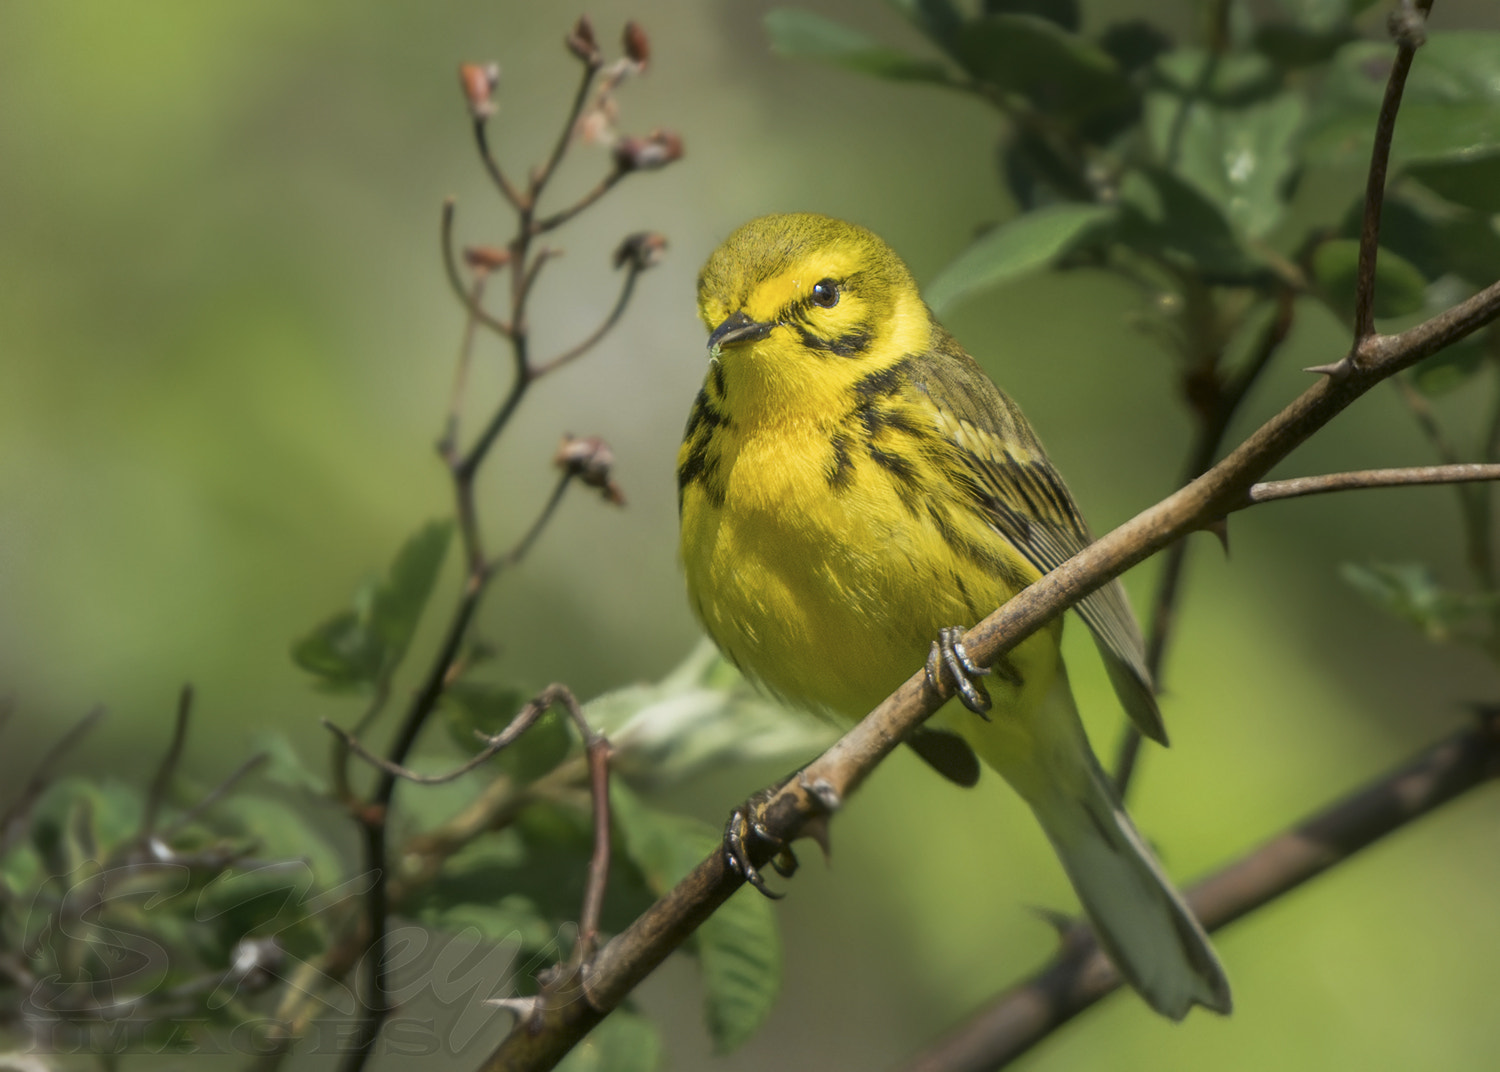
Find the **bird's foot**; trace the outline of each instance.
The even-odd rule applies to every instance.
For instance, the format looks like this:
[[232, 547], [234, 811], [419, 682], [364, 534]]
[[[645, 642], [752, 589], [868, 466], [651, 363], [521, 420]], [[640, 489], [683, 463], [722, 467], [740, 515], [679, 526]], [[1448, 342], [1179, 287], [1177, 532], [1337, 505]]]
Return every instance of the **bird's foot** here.
[[[724, 828], [723, 849], [726, 863], [764, 896], [778, 900], [784, 895], [769, 888], [760, 869], [753, 861], [752, 856], [769, 857], [769, 862], [779, 875], [788, 879], [796, 872], [799, 862], [788, 842], [771, 831], [765, 823], [766, 807], [786, 783], [782, 782], [754, 794], [732, 813]], [[827, 857], [829, 851], [827, 817], [842, 805], [838, 791], [826, 782], [809, 780], [800, 771], [796, 776], [801, 787], [824, 809], [824, 813], [804, 822], [801, 833], [816, 840]]]
[[991, 674], [991, 669], [976, 665], [970, 658], [962, 642], [964, 631], [961, 627], [947, 627], [940, 630], [939, 639], [933, 643], [925, 668], [928, 680], [938, 691], [946, 693], [944, 670], [964, 706], [988, 721], [992, 702], [982, 683], [975, 679]]

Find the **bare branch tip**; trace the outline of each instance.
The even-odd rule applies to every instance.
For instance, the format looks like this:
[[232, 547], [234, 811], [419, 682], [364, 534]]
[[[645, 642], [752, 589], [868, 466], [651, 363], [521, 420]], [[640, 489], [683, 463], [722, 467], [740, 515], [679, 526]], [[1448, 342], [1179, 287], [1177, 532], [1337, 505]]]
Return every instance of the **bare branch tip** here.
[[1431, 0], [1404, 0], [1391, 11], [1387, 21], [1389, 33], [1400, 48], [1413, 51], [1425, 44], [1426, 40], [1425, 20], [1431, 5]]

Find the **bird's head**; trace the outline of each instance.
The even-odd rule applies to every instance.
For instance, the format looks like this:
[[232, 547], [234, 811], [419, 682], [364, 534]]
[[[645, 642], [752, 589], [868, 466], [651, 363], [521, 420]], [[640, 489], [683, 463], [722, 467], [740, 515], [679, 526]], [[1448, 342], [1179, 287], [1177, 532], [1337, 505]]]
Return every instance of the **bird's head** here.
[[861, 378], [931, 345], [930, 317], [906, 265], [880, 238], [864, 228], [829, 217], [811, 214], [781, 214], [755, 219], [735, 230], [712, 255], [699, 276], [699, 312], [709, 330], [709, 356], [722, 363], [732, 407], [768, 405], [781, 411], [826, 409], [831, 400]]

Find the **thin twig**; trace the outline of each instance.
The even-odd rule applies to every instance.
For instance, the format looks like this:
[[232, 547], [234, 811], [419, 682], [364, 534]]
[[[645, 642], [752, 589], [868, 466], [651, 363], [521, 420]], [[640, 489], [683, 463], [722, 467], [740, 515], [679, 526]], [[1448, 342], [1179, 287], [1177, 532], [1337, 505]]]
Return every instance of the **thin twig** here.
[[591, 206], [606, 194], [628, 173], [624, 168], [616, 166], [610, 172], [606, 173], [592, 189], [572, 205], [538, 221], [534, 224], [536, 233], [540, 234], [549, 232], [561, 226]]
[[456, 206], [454, 199], [450, 197], [444, 200], [441, 215], [440, 238], [445, 275], [453, 292], [472, 319], [484, 325], [507, 339], [513, 338], [514, 330], [512, 325], [491, 315], [480, 306], [476, 297], [472, 296], [462, 279], [455, 250], [453, 228]]
[[1377, 120], [1367, 180], [1358, 256], [1354, 326], [1355, 343], [1374, 334], [1374, 297], [1380, 228], [1391, 144], [1405, 84], [1417, 49], [1425, 41], [1424, 18], [1431, 6], [1431, 0], [1403, 0], [1391, 18], [1391, 31], [1397, 42], [1397, 52], [1389, 75]]
[[141, 839], [148, 838], [153, 834], [161, 807], [185, 745], [193, 700], [193, 690], [191, 684], [185, 684], [180, 693], [173, 734], [169, 747], [157, 769], [146, 798], [140, 834]]
[[543, 508], [530, 528], [510, 550], [496, 560], [493, 568], [497, 570], [513, 567], [523, 559], [552, 518], [575, 474], [565, 471], [560, 476]]
[[578, 121], [588, 97], [595, 77], [599, 68], [585, 60], [582, 64], [583, 73], [569, 112], [546, 163], [532, 175], [529, 189], [530, 207], [534, 207], [543, 189], [555, 172], [573, 139]]
[[[1205, 928], [1215, 931], [1294, 889], [1390, 833], [1418, 819], [1442, 805], [1500, 775], [1500, 721], [1493, 711], [1485, 713], [1480, 725], [1437, 744], [1363, 788], [1348, 795], [1186, 891], [1186, 899]], [[1048, 966], [1000, 996], [985, 1010], [906, 1066], [906, 1072], [979, 1072], [1003, 1067], [1121, 984], [1121, 979], [1086, 928], [1072, 930], [1064, 947]]]
[[1443, 463], [1457, 464], [1461, 456], [1446, 437], [1427, 398], [1405, 377], [1394, 377], [1391, 382], [1405, 405]]
[[163, 829], [159, 835], [160, 840], [166, 841], [204, 813], [222, 798], [245, 777], [269, 760], [267, 753], [257, 753], [244, 761], [230, 773], [227, 777]]
[[488, 124], [485, 118], [476, 117], [473, 129], [476, 144], [483, 166], [506, 201], [517, 211], [521, 211], [526, 200], [516, 189], [505, 174], [491, 150], [488, 139]]
[[1376, 469], [1346, 472], [1258, 483], [1250, 488], [1247, 497], [1251, 504], [1348, 490], [1442, 484], [1449, 485], [1500, 480], [1500, 464], [1461, 463], [1452, 465]]
[[0, 855], [7, 851], [26, 833], [27, 817], [30, 809], [46, 789], [56, 765], [95, 727], [105, 714], [103, 706], [96, 706], [59, 738], [34, 766], [32, 775], [18, 796], [7, 805], [0, 817]]
[[602, 323], [586, 338], [571, 348], [540, 364], [533, 366], [532, 379], [540, 378], [585, 354], [601, 341], [604, 337], [618, 322], [631, 297], [635, 282], [642, 269], [636, 263], [627, 263], [626, 275], [616, 302]]
[[475, 270], [466, 305], [466, 314], [456, 365], [448, 413], [443, 433], [438, 445], [439, 454], [451, 464], [456, 457], [463, 402], [466, 392], [468, 375], [472, 361], [477, 320], [473, 310], [482, 308], [482, 299], [489, 274], [488, 270]]
[[327, 718], [321, 720], [324, 727], [343, 740], [351, 751], [367, 762], [395, 778], [420, 785], [435, 785], [448, 783], [477, 768], [511, 745], [559, 701], [555, 690], [565, 690], [563, 686], [553, 685], [526, 704], [516, 715], [503, 731], [486, 739], [484, 748], [462, 764], [441, 774], [423, 774], [401, 764], [391, 761], [367, 748], [355, 737]]

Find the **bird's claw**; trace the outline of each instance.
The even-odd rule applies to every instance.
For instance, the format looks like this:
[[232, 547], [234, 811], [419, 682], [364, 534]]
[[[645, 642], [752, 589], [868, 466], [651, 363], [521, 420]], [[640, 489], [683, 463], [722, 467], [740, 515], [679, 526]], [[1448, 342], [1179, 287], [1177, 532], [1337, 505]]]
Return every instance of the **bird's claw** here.
[[[946, 671], [964, 707], [988, 720], [992, 702], [983, 685], [974, 679], [991, 674], [991, 669], [976, 665], [969, 657], [962, 642], [964, 631], [961, 627], [947, 627], [940, 631], [939, 639], [933, 643], [926, 665], [927, 679], [940, 691], [944, 689], [943, 671]], [[1010, 676], [1002, 674], [1008, 681]]]
[[[726, 864], [766, 897], [779, 900], [784, 894], [771, 890], [766, 884], [760, 869], [753, 863], [752, 856], [769, 853], [771, 867], [784, 878], [792, 877], [800, 864], [787, 841], [773, 833], [762, 820], [766, 806], [781, 790], [784, 782], [754, 795], [732, 813], [724, 829], [723, 850]], [[805, 821], [799, 835], [811, 837], [822, 849], [826, 858], [829, 853], [828, 816], [841, 807], [841, 797], [836, 788], [824, 780], [812, 781], [800, 772], [796, 776], [799, 785], [824, 811]]]
[[726, 864], [763, 895], [771, 899], [781, 899], [784, 895], [769, 888], [761, 871], [750, 859], [755, 847], [762, 846], [772, 850], [771, 865], [781, 877], [790, 878], [798, 868], [798, 860], [788, 844], [769, 830], [760, 819], [765, 804], [780, 788], [775, 787], [752, 796], [731, 814], [724, 829], [723, 848]]

